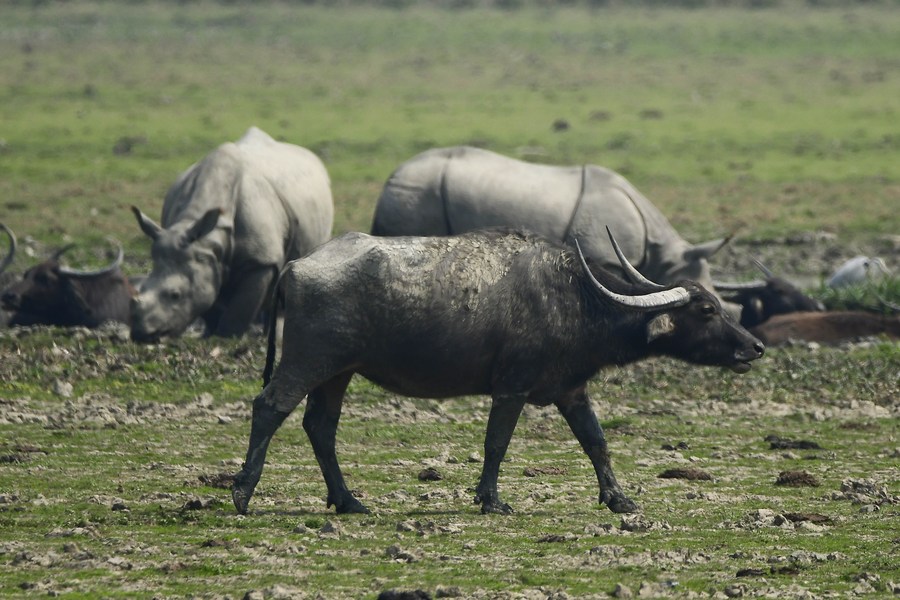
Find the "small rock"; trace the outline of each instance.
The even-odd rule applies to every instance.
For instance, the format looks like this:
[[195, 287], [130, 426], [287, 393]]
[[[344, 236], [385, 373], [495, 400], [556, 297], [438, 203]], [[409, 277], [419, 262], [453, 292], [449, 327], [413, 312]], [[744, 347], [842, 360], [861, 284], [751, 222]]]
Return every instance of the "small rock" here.
[[615, 587], [611, 593], [612, 596], [616, 598], [632, 598], [634, 594], [633, 593], [630, 588], [620, 583], [615, 585]]
[[60, 380], [56, 380], [53, 385], [53, 393], [58, 396], [65, 398], [69, 398], [72, 397], [74, 388], [71, 383]]

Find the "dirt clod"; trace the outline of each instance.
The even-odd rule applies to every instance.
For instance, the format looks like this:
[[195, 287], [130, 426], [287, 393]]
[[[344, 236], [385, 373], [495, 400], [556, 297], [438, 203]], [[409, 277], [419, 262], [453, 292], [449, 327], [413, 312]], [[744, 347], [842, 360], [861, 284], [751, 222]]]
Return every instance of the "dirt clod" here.
[[700, 469], [692, 468], [674, 468], [672, 469], [668, 469], [659, 474], [657, 478], [674, 479], [699, 480], [713, 480], [712, 476], [708, 473]]
[[818, 443], [808, 440], [794, 440], [786, 438], [781, 438], [774, 435], [767, 436], [764, 440], [770, 442], [770, 449], [812, 449], [819, 450], [823, 449]]
[[434, 468], [433, 467], [429, 467], [422, 470], [418, 473], [418, 480], [423, 481], [439, 481], [443, 479], [443, 475]]
[[806, 471], [783, 471], [777, 476], [776, 485], [781, 485], [795, 487], [818, 487], [820, 484], [817, 478]]

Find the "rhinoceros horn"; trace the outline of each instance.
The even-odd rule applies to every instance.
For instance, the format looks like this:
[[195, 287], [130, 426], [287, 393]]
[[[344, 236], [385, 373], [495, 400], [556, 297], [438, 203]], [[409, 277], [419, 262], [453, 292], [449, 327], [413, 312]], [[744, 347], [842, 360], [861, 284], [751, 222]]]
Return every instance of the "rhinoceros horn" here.
[[[624, 307], [639, 311], [657, 311], [684, 305], [690, 301], [690, 293], [683, 287], [678, 287], [652, 292], [648, 294], [631, 296], [617, 293], [610, 290], [598, 281], [590, 270], [577, 240], [575, 240], [576, 249], [583, 268], [593, 285], [606, 297]], [[614, 239], [613, 245], [616, 246]]]
[[3, 223], [0, 223], [0, 227], [5, 231], [9, 238], [9, 251], [0, 264], [0, 273], [5, 271], [13, 261], [17, 247], [17, 240], [12, 230]]
[[[107, 266], [100, 269], [87, 271], [74, 269], [63, 266], [59, 266], [59, 272], [64, 275], [77, 278], [84, 278], [100, 276], [114, 271], [120, 267], [124, 256], [123, 246], [114, 240], [109, 240], [116, 245], [118, 249], [117, 256], [112, 263]], [[55, 258], [58, 258], [65, 251], [73, 246], [69, 245], [56, 253]]]

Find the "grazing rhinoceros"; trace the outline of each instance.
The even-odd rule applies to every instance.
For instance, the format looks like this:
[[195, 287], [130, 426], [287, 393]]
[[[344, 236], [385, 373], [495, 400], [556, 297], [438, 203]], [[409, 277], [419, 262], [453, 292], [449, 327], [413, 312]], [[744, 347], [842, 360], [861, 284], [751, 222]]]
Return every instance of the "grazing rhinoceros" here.
[[278, 142], [257, 127], [251, 127], [239, 141], [222, 145], [181, 174], [165, 196], [161, 227], [133, 206], [140, 227], [152, 240], [153, 270], [142, 285], [133, 305], [132, 338], [139, 341], [155, 341], [162, 337], [179, 335], [198, 317], [203, 317], [208, 335], [237, 336], [246, 332], [266, 303], [280, 269], [289, 261], [301, 257], [331, 237], [333, 206], [328, 174], [319, 158], [304, 147]]
[[412, 158], [395, 170], [386, 183], [377, 204], [371, 229], [371, 234], [383, 236], [419, 235], [424, 236], [452, 235], [486, 227], [504, 226], [528, 229], [571, 246], [577, 238], [586, 256], [607, 267], [617, 270], [621, 267], [607, 240], [606, 226], [612, 231], [628, 259], [646, 278], [666, 284], [689, 278], [713, 289], [707, 259], [726, 243], [726, 238], [694, 246], [681, 237], [654, 205], [621, 175], [600, 166], [556, 166], [528, 163], [478, 148], [461, 146], [428, 150]]

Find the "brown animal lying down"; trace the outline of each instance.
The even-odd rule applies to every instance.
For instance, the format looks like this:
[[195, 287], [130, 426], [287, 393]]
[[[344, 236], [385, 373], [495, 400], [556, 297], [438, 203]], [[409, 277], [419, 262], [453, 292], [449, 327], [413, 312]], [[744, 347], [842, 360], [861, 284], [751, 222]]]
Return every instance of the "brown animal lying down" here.
[[783, 345], [790, 340], [834, 344], [870, 336], [885, 336], [890, 339], [900, 340], [900, 315], [883, 315], [860, 311], [834, 311], [830, 312], [799, 312], [776, 315], [759, 325], [749, 330], [767, 346]]

